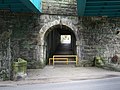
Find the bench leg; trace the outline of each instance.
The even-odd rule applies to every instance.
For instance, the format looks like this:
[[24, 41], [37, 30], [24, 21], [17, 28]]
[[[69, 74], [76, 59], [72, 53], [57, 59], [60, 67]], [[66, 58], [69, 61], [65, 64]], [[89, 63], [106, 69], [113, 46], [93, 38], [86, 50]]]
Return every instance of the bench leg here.
[[53, 66], [54, 64], [54, 55], [53, 57]]
[[68, 66], [68, 59], [67, 57], [66, 63]]

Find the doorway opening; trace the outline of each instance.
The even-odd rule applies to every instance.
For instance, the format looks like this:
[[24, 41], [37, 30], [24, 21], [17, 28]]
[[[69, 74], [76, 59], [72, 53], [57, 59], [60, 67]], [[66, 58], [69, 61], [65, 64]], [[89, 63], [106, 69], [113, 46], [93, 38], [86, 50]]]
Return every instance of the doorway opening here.
[[70, 44], [71, 42], [71, 35], [61, 35], [60, 39], [61, 37], [61, 44]]
[[77, 54], [76, 47], [76, 38], [74, 32], [68, 27], [64, 25], [60, 26], [62, 25], [56, 25], [48, 29], [45, 35], [46, 49], [46, 64], [48, 64], [49, 60], [49, 58], [53, 57], [53, 55], [70, 55]]

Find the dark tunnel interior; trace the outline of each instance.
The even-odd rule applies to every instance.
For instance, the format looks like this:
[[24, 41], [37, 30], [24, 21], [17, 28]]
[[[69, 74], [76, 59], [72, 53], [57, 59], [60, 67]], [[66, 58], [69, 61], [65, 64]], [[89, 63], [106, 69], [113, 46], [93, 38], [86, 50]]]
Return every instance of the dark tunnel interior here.
[[[48, 59], [54, 55], [71, 55], [76, 54], [76, 40], [75, 35], [72, 30], [68, 27], [64, 25], [60, 26], [62, 25], [56, 25], [52, 27], [51, 27], [46, 34], [45, 39], [47, 45], [46, 46], [46, 60], [47, 60], [46, 64], [48, 64]], [[65, 36], [71, 36], [69, 37], [70, 41], [69, 43], [62, 43], [61, 40], [61, 36], [67, 37]], [[62, 39], [64, 40], [63, 37]]]

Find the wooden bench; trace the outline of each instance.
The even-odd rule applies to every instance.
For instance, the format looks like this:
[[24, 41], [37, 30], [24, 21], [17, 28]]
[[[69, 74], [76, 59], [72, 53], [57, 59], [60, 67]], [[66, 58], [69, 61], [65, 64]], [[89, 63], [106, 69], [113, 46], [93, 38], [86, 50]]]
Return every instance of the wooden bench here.
[[53, 66], [54, 64], [54, 60], [57, 58], [72, 58], [70, 57], [74, 58], [75, 56], [76, 60], [75, 62], [77, 66], [78, 62], [78, 58], [77, 55], [53, 55]]
[[[68, 58], [54, 58], [53, 64], [54, 66], [54, 61], [57, 60], [66, 60], [66, 64], [68, 64]], [[53, 58], [49, 58], [49, 66], [51, 62], [52, 59], [53, 61]]]

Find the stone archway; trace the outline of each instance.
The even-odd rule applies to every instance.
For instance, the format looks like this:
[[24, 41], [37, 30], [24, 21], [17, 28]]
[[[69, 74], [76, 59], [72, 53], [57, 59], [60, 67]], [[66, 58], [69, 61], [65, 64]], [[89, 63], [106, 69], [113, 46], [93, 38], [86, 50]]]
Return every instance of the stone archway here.
[[36, 49], [37, 51], [37, 60], [40, 60], [41, 64], [44, 65], [45, 65], [45, 60], [46, 62], [45, 58], [46, 60], [46, 46], [45, 39], [44, 39], [47, 32], [50, 32], [48, 31], [49, 29], [50, 28], [56, 25], [62, 25], [66, 26], [70, 28], [74, 34], [76, 39], [76, 51], [79, 58], [80, 58], [80, 54], [81, 56], [80, 51], [80, 45], [79, 44], [80, 40], [79, 42], [78, 32], [77, 34], [78, 28], [74, 25], [73, 25], [71, 20], [65, 19], [58, 19], [60, 20], [56, 20], [52, 22], [50, 22], [46, 24], [40, 29], [38, 39], [38, 44]]

